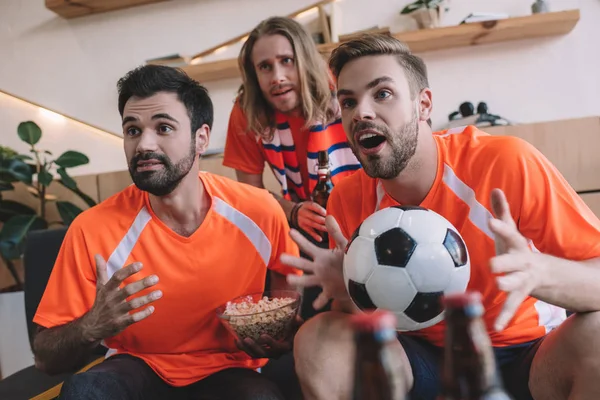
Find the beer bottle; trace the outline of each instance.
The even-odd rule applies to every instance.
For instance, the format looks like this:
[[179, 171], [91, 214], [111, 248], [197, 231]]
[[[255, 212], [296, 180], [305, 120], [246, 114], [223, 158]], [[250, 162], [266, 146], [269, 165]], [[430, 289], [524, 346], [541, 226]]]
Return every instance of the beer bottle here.
[[312, 200], [324, 208], [326, 208], [329, 195], [334, 186], [331, 181], [328, 151], [318, 151], [318, 181], [311, 194]]
[[444, 354], [442, 368], [442, 392], [439, 400], [512, 400], [504, 389], [496, 365], [494, 353], [489, 336], [482, 318], [484, 310], [481, 301], [481, 295], [477, 292], [467, 292], [458, 294], [447, 295], [444, 299], [446, 327]]
[[[328, 152], [326, 151], [318, 151], [318, 181], [311, 194], [312, 201], [314, 201], [322, 207], [326, 209], [329, 196], [333, 186], [331, 179], [330, 172]], [[329, 243], [328, 232], [319, 232], [322, 238], [322, 242], [324, 246], [328, 247]]]
[[386, 311], [377, 310], [376, 312], [356, 314], [351, 317], [351, 323], [354, 331], [356, 352], [352, 400], [404, 400], [406, 392], [403, 376], [400, 372], [394, 374], [390, 364], [393, 357], [389, 352], [389, 343], [396, 340], [396, 319], [394, 315]]

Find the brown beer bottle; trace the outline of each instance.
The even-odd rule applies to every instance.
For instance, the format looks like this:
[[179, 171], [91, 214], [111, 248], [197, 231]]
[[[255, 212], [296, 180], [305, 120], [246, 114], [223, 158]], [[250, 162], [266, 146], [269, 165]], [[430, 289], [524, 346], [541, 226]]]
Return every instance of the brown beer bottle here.
[[504, 389], [496, 367], [495, 357], [489, 336], [482, 318], [484, 310], [481, 301], [481, 295], [477, 291], [457, 294], [447, 295], [444, 299], [446, 327], [445, 339], [444, 358], [442, 366], [442, 393], [438, 400], [512, 400]]
[[[312, 201], [318, 204], [322, 207], [326, 209], [329, 196], [333, 188], [333, 184], [331, 180], [328, 151], [318, 151], [318, 181], [311, 194]], [[322, 243], [328, 246], [329, 241], [327, 232], [319, 232], [323, 240]]]
[[311, 194], [312, 200], [324, 208], [326, 208], [329, 195], [333, 187], [330, 174], [329, 160], [328, 151], [318, 151], [318, 169], [317, 173], [318, 177], [318, 181]]
[[352, 315], [351, 322], [355, 335], [355, 342], [356, 352], [352, 400], [403, 400], [406, 394], [406, 390], [401, 373], [393, 373], [390, 361], [394, 358], [390, 353], [388, 344], [396, 339], [396, 319], [394, 315], [386, 311], [378, 310], [371, 313], [364, 313]]

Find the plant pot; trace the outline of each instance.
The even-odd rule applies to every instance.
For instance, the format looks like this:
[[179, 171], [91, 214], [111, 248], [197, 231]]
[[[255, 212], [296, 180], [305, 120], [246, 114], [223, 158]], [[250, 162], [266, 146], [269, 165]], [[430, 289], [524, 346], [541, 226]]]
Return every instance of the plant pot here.
[[413, 19], [417, 22], [419, 29], [427, 29], [436, 28], [441, 25], [441, 16], [443, 8], [422, 8], [415, 11], [409, 14]]

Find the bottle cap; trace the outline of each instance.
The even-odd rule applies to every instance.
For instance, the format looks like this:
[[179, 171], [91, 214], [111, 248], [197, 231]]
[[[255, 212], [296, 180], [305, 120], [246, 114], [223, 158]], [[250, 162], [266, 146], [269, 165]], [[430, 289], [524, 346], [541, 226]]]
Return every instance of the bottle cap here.
[[395, 331], [397, 321], [396, 316], [391, 312], [384, 310], [376, 310], [371, 312], [365, 312], [352, 315], [351, 320], [351, 324], [354, 329], [360, 331], [375, 331], [383, 329], [394, 329]]
[[462, 293], [455, 293], [444, 296], [443, 300], [443, 304], [445, 308], [463, 308], [468, 306], [473, 305], [481, 304], [481, 293], [474, 291], [469, 291]]

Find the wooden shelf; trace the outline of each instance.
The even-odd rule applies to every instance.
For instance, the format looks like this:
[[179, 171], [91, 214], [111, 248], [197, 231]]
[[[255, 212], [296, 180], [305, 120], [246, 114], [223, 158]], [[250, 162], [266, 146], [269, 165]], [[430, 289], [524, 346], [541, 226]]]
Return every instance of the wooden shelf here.
[[158, 2], [168, 1], [170, 0], [45, 0], [46, 9], [47, 8], [66, 19], [79, 17], [87, 15], [96, 14], [116, 10]]
[[[393, 36], [409, 45], [410, 49], [415, 53], [501, 42], [522, 39], [561, 35], [566, 34], [572, 30], [580, 19], [580, 10], [563, 11], [532, 15], [499, 20], [465, 24], [454, 26], [397, 33]], [[184, 66], [183, 69], [192, 77], [201, 82], [240, 77], [236, 58], [217, 61]], [[320, 53], [326, 58], [340, 43], [333, 43], [318, 46]]]

